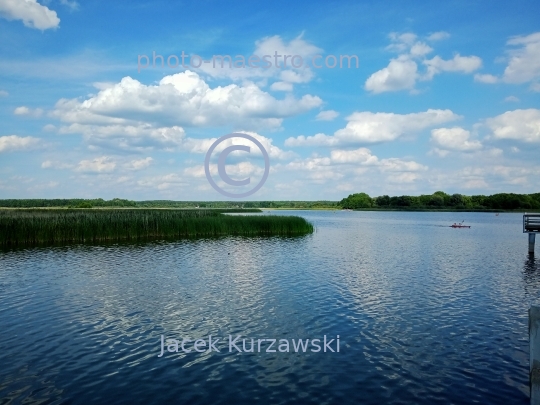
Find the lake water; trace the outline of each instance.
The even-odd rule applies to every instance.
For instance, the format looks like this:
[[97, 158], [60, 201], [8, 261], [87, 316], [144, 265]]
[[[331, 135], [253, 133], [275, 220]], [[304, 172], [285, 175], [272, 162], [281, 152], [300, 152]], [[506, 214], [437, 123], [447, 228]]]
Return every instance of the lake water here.
[[[209, 240], [19, 249], [0, 252], [0, 404], [139, 404], [162, 403], [216, 404], [464, 404], [528, 404], [528, 306], [540, 298], [540, 257], [530, 258], [527, 253], [527, 236], [522, 233], [522, 214], [452, 213], [273, 211], [264, 215], [291, 214], [303, 216], [316, 226], [315, 234], [296, 238], [226, 238]], [[249, 350], [250, 339], [294, 339], [340, 339], [340, 353], [334, 341], [328, 350], [299, 352], [265, 352], [271, 342], [262, 341], [261, 353], [229, 352], [228, 335], [242, 335]], [[180, 340], [222, 337], [217, 351], [196, 353], [191, 342], [184, 347], [192, 352], [161, 352], [161, 337]], [[447, 225], [464, 219], [471, 229], [451, 229]]]

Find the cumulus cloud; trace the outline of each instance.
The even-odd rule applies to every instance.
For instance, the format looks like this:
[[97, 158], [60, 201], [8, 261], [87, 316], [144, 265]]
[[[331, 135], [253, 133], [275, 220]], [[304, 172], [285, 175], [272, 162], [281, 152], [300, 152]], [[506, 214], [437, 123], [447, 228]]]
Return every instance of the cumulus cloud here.
[[59, 161], [45, 160], [47, 161], [42, 162], [41, 167], [41, 168], [46, 169], [69, 169], [75, 167], [71, 164]]
[[292, 91], [293, 89], [293, 84], [291, 83], [280, 81], [276, 82], [275, 82], [270, 86], [271, 90], [278, 91]]
[[[422, 173], [427, 171], [427, 167], [414, 161], [397, 158], [390, 158], [380, 159], [372, 153], [370, 149], [364, 148], [359, 148], [354, 150], [340, 149], [332, 150], [329, 157], [315, 155], [307, 158], [297, 159], [285, 165], [277, 165], [278, 174], [282, 173], [290, 178], [292, 176], [317, 184], [329, 184], [337, 190], [348, 190], [353, 189], [352, 184], [360, 182], [385, 182], [398, 178], [402, 178], [404, 182], [411, 183], [423, 177]], [[340, 180], [337, 184], [335, 180]]]
[[340, 114], [336, 111], [332, 110], [327, 110], [319, 112], [315, 118], [318, 121], [331, 121], [338, 117], [339, 115]]
[[430, 41], [438, 41], [446, 39], [450, 37], [450, 35], [448, 32], [442, 31], [438, 31], [440, 32], [435, 32], [429, 35], [427, 38]]
[[443, 128], [433, 129], [431, 132], [431, 141], [436, 145], [444, 150], [462, 151], [463, 152], [474, 151], [482, 148], [481, 142], [473, 140], [470, 140], [470, 132], [460, 127], [456, 127], [452, 128]]
[[57, 102], [53, 115], [65, 122], [83, 124], [106, 125], [133, 125], [142, 121], [150, 123], [158, 122], [162, 124], [201, 127], [212, 127], [224, 125], [272, 127], [280, 127], [283, 118], [301, 114], [322, 104], [322, 100], [317, 96], [305, 95], [298, 100], [290, 94], [281, 99], [276, 99], [252, 83], [241, 86], [234, 84], [212, 88], [195, 72], [186, 71], [162, 78], [158, 85], [145, 85], [129, 77], [125, 77], [118, 83], [81, 102], [77, 99], [62, 99]]
[[370, 150], [366, 148], [360, 148], [355, 150], [332, 150], [330, 157], [331, 162], [339, 164], [355, 163], [356, 164], [374, 164], [378, 162], [377, 156], [372, 155]]
[[84, 139], [93, 146], [109, 147], [117, 149], [136, 150], [141, 151], [155, 149], [173, 150], [182, 149], [189, 149], [190, 146], [195, 147], [194, 142], [185, 136], [185, 132], [183, 128], [178, 126], [164, 127], [155, 127], [150, 124], [144, 123], [133, 125], [123, 125], [119, 124], [107, 125], [98, 125], [80, 124], [77, 123], [60, 127], [59, 134], [67, 134], [78, 133], [83, 134]]
[[[445, 60], [438, 56], [426, 60], [426, 55], [432, 52], [433, 48], [418, 39], [418, 35], [411, 33], [398, 34], [392, 32], [389, 37], [392, 43], [385, 49], [401, 53], [398, 57], [390, 60], [388, 66], [372, 74], [366, 81], [364, 86], [366, 90], [375, 94], [386, 92], [406, 90], [413, 91], [418, 80], [432, 80], [435, 75], [444, 72], [456, 72], [469, 74], [481, 67], [482, 61], [478, 56], [463, 56], [456, 54], [451, 60]], [[427, 40], [434, 41], [447, 37], [447, 33], [439, 32], [428, 36]], [[427, 68], [425, 73], [420, 72], [418, 68], [418, 60]]]
[[11, 135], [7, 136], [0, 136], [0, 153], [3, 152], [22, 151], [34, 149], [41, 144], [41, 139], [29, 136], [25, 137], [21, 137], [16, 135]]
[[116, 167], [116, 162], [110, 157], [106, 156], [102, 156], [91, 160], [81, 160], [77, 166], [75, 170], [79, 172], [88, 173], [108, 173], [114, 171]]
[[144, 169], [148, 167], [152, 164], [153, 160], [153, 158], [149, 157], [145, 157], [147, 158], [141, 159], [131, 160], [131, 161], [125, 164], [125, 167], [130, 170], [140, 170]]
[[40, 4], [35, 0], [0, 0], [0, 16], [8, 20], [21, 20], [26, 27], [43, 30], [50, 29], [54, 29], [59, 26], [60, 20], [57, 16], [56, 12]]
[[486, 122], [487, 126], [492, 130], [493, 136], [497, 139], [509, 139], [532, 143], [540, 142], [540, 109], [519, 109], [512, 111], [508, 111], [493, 118], [487, 119]]
[[[237, 81], [241, 80], [261, 78], [266, 79], [275, 79], [279, 80], [271, 85], [272, 90], [279, 91], [291, 91], [295, 83], [306, 83], [312, 80], [315, 76], [308, 62], [312, 57], [323, 53], [323, 50], [307, 41], [301, 35], [287, 42], [280, 35], [276, 35], [263, 38], [255, 42], [255, 50], [251, 53], [261, 59], [265, 56], [270, 56], [271, 66], [267, 67], [256, 66], [250, 67], [247, 63], [248, 58], [244, 57], [246, 61], [245, 67], [239, 68], [234, 67], [235, 58], [231, 57], [232, 65], [228, 60], [222, 65], [219, 61], [215, 64], [202, 64], [199, 70], [213, 77], [231, 79]], [[292, 65], [292, 56], [299, 56], [303, 61], [302, 66], [298, 66], [299, 60], [295, 60], [296, 67]], [[285, 55], [289, 56], [285, 62]]]
[[509, 48], [507, 51], [507, 65], [503, 73], [500, 77], [489, 74], [476, 75], [474, 80], [489, 84], [497, 83], [501, 81], [507, 83], [514, 84], [531, 83], [531, 90], [536, 91], [540, 91], [540, 53], [540, 31], [529, 35], [512, 37], [506, 43]]
[[474, 80], [477, 82], [490, 84], [497, 83], [499, 80], [499, 78], [493, 75], [489, 74], [475, 74], [474, 76]]
[[372, 74], [367, 80], [365, 84], [365, 89], [376, 94], [389, 91], [412, 90], [416, 84], [417, 76], [417, 64], [406, 55], [403, 55], [399, 57], [391, 60], [388, 66]]
[[43, 110], [40, 108], [32, 109], [28, 107], [24, 106], [20, 106], [20, 107], [15, 108], [14, 113], [15, 115], [26, 116], [35, 117], [39, 117], [43, 114]]
[[463, 57], [457, 54], [450, 60], [444, 60], [438, 56], [436, 56], [432, 59], [423, 61], [423, 64], [427, 66], [427, 72], [426, 77], [429, 81], [433, 76], [442, 72], [449, 72], [470, 73], [480, 68], [482, 64], [481, 58], [474, 56]]
[[509, 58], [508, 65], [505, 69], [503, 77], [504, 81], [510, 83], [523, 83], [531, 81], [540, 77], [540, 31], [526, 36], [518, 36], [510, 39], [507, 44], [516, 48], [509, 51]]
[[[250, 135], [259, 141], [267, 152], [271, 160], [288, 160], [297, 157], [296, 153], [289, 151], [285, 151], [274, 145], [272, 139], [263, 136], [255, 132], [249, 131], [237, 131], [237, 132]], [[242, 138], [231, 138], [220, 143], [216, 149], [217, 153], [228, 147], [234, 145], [243, 145], [251, 147], [250, 154], [257, 156], [263, 156], [257, 146], [249, 140]], [[200, 153], [206, 153], [211, 144], [216, 140], [214, 139], [209, 139], [205, 140], [200, 140], [205, 143], [203, 148], [201, 148]], [[232, 152], [230, 156], [240, 155], [246, 152]]]
[[300, 136], [296, 138], [288, 138], [285, 142], [285, 146], [333, 146], [347, 144], [386, 142], [395, 140], [405, 134], [413, 134], [425, 129], [461, 118], [450, 110], [438, 110], [430, 109], [424, 112], [407, 114], [360, 112], [355, 112], [346, 118], [348, 122], [346, 127], [335, 132], [333, 136], [323, 134], [319, 134], [310, 137]]
[[75, 11], [79, 9], [79, 5], [78, 2], [74, 1], [64, 0], [60, 0], [60, 4], [61, 4], [68, 7], [71, 11]]

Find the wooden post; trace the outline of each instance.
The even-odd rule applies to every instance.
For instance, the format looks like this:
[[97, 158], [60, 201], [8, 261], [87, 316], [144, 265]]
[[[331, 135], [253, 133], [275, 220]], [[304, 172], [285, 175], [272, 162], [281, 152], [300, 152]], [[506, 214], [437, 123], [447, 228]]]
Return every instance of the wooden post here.
[[530, 356], [530, 405], [540, 405], [540, 306], [531, 306], [529, 310], [529, 334]]
[[535, 240], [535, 233], [529, 233], [529, 252], [530, 254], [534, 254]]

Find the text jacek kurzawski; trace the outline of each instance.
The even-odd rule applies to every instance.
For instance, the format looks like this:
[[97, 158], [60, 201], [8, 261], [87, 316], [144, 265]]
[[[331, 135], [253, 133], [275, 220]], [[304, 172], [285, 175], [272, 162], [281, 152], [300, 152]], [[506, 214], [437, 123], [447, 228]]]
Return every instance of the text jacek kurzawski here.
[[340, 352], [340, 338], [338, 334], [335, 338], [331, 338], [324, 335], [322, 339], [287, 339], [283, 338], [279, 339], [267, 338], [244, 338], [240, 335], [235, 336], [229, 335], [228, 339], [221, 337], [217, 337], [210, 335], [206, 338], [196, 339], [182, 338], [178, 339], [170, 338], [166, 338], [161, 334], [161, 351], [158, 357], [162, 357], [165, 351], [173, 353], [177, 352], [192, 353], [215, 352], [244, 353], [273, 353], [280, 352], [284, 353], [295, 352], [299, 353]]

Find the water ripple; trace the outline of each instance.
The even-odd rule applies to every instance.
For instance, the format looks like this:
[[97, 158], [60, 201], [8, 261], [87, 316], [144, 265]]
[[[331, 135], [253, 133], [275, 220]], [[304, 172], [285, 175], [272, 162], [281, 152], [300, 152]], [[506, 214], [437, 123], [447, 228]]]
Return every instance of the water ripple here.
[[[145, 243], [22, 249], [0, 252], [0, 404], [174, 403], [371, 404], [523, 404], [528, 403], [528, 375], [527, 307], [540, 299], [540, 259], [526, 256], [526, 238], [520, 233], [520, 215], [464, 214], [471, 230], [453, 230], [445, 225], [456, 221], [452, 213], [296, 212], [316, 224], [315, 234], [297, 238], [229, 238]], [[228, 335], [258, 339], [341, 338], [340, 353], [265, 353], [238, 353], [228, 353]], [[167, 353], [159, 359], [161, 334], [173, 339], [223, 337], [220, 353]]]

